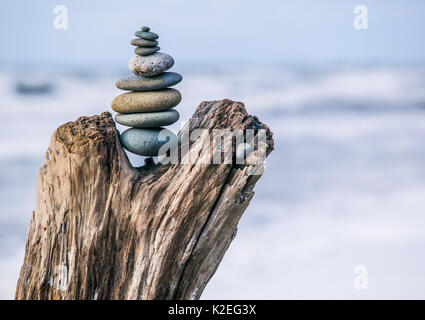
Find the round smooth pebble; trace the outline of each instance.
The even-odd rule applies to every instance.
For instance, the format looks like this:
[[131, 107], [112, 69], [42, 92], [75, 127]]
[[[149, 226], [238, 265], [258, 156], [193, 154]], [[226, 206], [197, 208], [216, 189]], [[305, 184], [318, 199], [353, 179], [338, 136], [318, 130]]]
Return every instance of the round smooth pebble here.
[[134, 38], [136, 39], [132, 39], [130, 43], [135, 46], [146, 47], [154, 47], [158, 45], [158, 41], [152, 40], [147, 40], [139, 38]]
[[148, 77], [137, 75], [133, 75], [126, 77], [128, 78], [121, 79], [116, 82], [116, 87], [123, 90], [134, 91], [147, 91], [163, 89], [174, 85], [178, 83], [182, 80], [182, 76], [180, 74], [172, 72], [165, 72], [156, 76]]
[[181, 100], [181, 95], [179, 91], [175, 89], [170, 88], [156, 91], [136, 92], [130, 92], [122, 94], [114, 98], [111, 104], [113, 110], [119, 113], [136, 113], [141, 112], [162, 111], [170, 109], [176, 106]]
[[148, 56], [141, 56], [137, 55], [129, 61], [129, 69], [135, 74], [145, 76], [154, 76], [159, 74], [171, 68], [174, 64], [174, 59], [169, 55], [164, 53], [156, 52]]
[[142, 25], [141, 30], [145, 32], [149, 32], [150, 30], [151, 29], [147, 26], [143, 26]]
[[150, 40], [155, 40], [159, 38], [159, 37], [156, 33], [143, 31], [137, 31], [135, 32], [135, 36], [136, 36], [143, 39]]
[[136, 47], [134, 51], [137, 54], [141, 56], [146, 56], [151, 54], [155, 52], [160, 50], [160, 47], [156, 46], [157, 47], [148, 47], [150, 48], [144, 47]]
[[126, 126], [137, 128], [151, 128], [165, 126], [170, 125], [176, 122], [180, 117], [179, 113], [175, 110], [167, 110], [169, 111], [155, 112], [142, 113], [122, 114], [117, 114], [115, 117], [115, 121], [120, 124]]
[[[163, 128], [147, 129], [130, 128], [122, 133], [120, 136], [120, 140], [123, 147], [127, 150], [133, 153], [144, 156], [156, 156], [164, 154], [169, 150], [175, 148], [178, 144], [178, 140], [176, 135], [172, 131]], [[161, 147], [167, 143], [165, 150], [159, 154]]]

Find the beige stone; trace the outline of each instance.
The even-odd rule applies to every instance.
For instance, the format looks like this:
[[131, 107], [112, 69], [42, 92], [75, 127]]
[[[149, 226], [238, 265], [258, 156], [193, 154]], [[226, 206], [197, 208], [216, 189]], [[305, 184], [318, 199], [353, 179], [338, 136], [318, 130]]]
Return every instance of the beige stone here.
[[181, 100], [181, 95], [179, 91], [175, 89], [164, 89], [164, 90], [141, 92], [130, 92], [122, 94], [114, 98], [111, 104], [113, 110], [119, 113], [133, 113], [142, 112], [161, 111], [170, 109], [176, 106]]

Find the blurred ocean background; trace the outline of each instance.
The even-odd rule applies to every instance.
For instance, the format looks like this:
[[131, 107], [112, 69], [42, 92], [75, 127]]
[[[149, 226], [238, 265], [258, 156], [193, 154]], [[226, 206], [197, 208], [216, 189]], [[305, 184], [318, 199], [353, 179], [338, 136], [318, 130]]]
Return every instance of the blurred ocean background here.
[[[203, 294], [203, 299], [348, 299], [410, 299], [425, 298], [425, 260], [422, 256], [425, 244], [425, 65], [425, 48], [421, 36], [425, 23], [425, 4], [419, 1], [374, 1], [369, 8], [369, 31], [357, 31], [352, 26], [354, 1], [325, 1], [320, 4], [305, 0], [295, 2], [271, 1], [267, 8], [247, 1], [219, 1], [203, 6], [194, 1], [182, 2], [160, 1], [156, 4], [125, 1], [115, 4], [46, 1], [39, 5], [35, 1], [1, 4], [0, 32], [8, 44], [0, 51], [0, 107], [2, 118], [0, 129], [0, 299], [12, 298], [23, 259], [26, 236], [34, 204], [36, 178], [52, 133], [60, 124], [110, 110], [111, 99], [123, 92], [114, 87], [115, 81], [130, 73], [126, 67], [133, 50], [128, 43], [140, 23], [151, 25], [159, 33], [161, 50], [174, 56], [177, 64], [170, 70], [183, 74], [183, 81], [175, 87], [182, 92], [183, 100], [177, 108], [182, 120], [170, 128], [179, 131], [182, 121], [187, 121], [201, 101], [227, 98], [244, 102], [249, 113], [257, 115], [274, 133], [275, 149], [267, 160], [267, 170], [256, 186], [254, 198], [240, 221], [238, 234]], [[69, 30], [56, 30], [52, 27], [53, 7], [57, 4], [69, 5]], [[356, 290], [353, 285], [356, 265], [366, 265], [368, 272], [368, 290]], [[134, 165], [141, 165], [144, 158], [129, 156]]]

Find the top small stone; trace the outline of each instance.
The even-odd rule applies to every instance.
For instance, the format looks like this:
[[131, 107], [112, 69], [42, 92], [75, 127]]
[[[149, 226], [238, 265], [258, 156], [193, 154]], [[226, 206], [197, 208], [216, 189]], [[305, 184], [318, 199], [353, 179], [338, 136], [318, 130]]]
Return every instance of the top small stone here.
[[136, 31], [135, 34], [138, 37], [147, 40], [155, 40], [159, 38], [160, 37], [156, 34], [152, 32], [140, 31]]
[[141, 29], [141, 30], [145, 32], [149, 32], [150, 30], [150, 28], [146, 26], [142, 26]]

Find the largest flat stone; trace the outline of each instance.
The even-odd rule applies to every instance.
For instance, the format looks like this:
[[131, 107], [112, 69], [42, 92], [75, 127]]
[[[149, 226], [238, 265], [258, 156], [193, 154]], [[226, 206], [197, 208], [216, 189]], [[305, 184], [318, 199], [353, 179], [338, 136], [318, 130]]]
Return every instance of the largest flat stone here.
[[117, 88], [124, 90], [133, 91], [148, 91], [155, 90], [164, 89], [168, 87], [173, 86], [180, 82], [182, 80], [182, 76], [180, 74], [172, 72], [165, 72], [156, 76], [148, 77], [137, 75], [131, 75], [126, 78], [118, 80], [116, 83]]
[[[160, 155], [160, 149], [163, 145], [164, 147], [164, 151], [161, 155], [166, 153], [167, 151], [177, 147], [178, 141], [177, 136], [171, 131], [167, 129], [162, 128], [148, 129], [144, 129], [130, 128], [122, 133], [120, 136], [120, 140], [123, 147], [129, 151], [136, 154], [144, 156], [156, 156]], [[167, 146], [164, 146], [167, 143]]]
[[122, 94], [114, 98], [111, 104], [113, 110], [119, 113], [135, 113], [140, 112], [161, 111], [170, 109], [176, 106], [181, 100], [181, 95], [179, 91], [175, 89], [164, 89], [157, 91], [135, 92], [130, 92]]
[[135, 74], [145, 76], [154, 76], [159, 74], [167, 70], [172, 67], [174, 63], [174, 59], [170, 55], [160, 52], [156, 52], [152, 54], [147, 56], [141, 56], [137, 55], [129, 61], [129, 69]]

